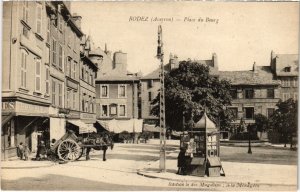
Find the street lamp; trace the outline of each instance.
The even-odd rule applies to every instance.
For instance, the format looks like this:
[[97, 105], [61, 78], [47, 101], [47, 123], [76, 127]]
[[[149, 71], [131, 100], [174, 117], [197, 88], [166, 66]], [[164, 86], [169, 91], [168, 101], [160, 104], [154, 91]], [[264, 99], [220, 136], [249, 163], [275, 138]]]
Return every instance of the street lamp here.
[[248, 154], [252, 154], [251, 145], [251, 126], [249, 123], [247, 127], [248, 131], [248, 140], [249, 138], [248, 147]]

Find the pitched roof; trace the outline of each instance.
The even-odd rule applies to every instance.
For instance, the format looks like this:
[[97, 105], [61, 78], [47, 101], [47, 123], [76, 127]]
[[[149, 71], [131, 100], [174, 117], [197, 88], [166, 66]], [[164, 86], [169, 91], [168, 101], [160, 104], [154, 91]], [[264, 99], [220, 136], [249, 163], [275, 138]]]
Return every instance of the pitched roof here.
[[217, 67], [215, 66], [214, 65], [213, 60], [195, 60], [196, 62], [201, 64], [204, 65], [209, 66], [209, 71], [210, 75], [217, 76], [215, 75], [219, 75], [219, 71]]
[[[161, 68], [158, 68], [156, 69], [150, 73], [141, 78], [141, 80], [154, 79], [159, 79], [160, 69]], [[164, 70], [168, 72], [169, 72], [170, 66], [169, 62], [168, 64], [165, 64], [164, 66]]]
[[278, 85], [281, 83], [277, 80], [274, 80], [273, 74], [272, 74], [270, 66], [257, 66], [255, 71], [251, 70], [247, 71], [220, 71], [219, 73], [219, 77], [220, 79], [224, 79], [230, 81], [232, 85]]
[[[276, 66], [276, 75], [279, 76], [298, 76], [299, 74], [299, 59], [297, 54], [277, 54], [275, 58]], [[291, 67], [290, 72], [286, 72], [285, 69], [287, 67]]]
[[[211, 60], [195, 60], [195, 62], [196, 62], [203, 65], [209, 66], [210, 71], [209, 73], [214, 76], [219, 75], [219, 73], [218, 68], [214, 67], [213, 61]], [[158, 68], [156, 69], [150, 73], [141, 78], [141, 80], [154, 79], [159, 79], [160, 68]], [[164, 65], [164, 70], [167, 72], [171, 71], [170, 70], [170, 63]]]

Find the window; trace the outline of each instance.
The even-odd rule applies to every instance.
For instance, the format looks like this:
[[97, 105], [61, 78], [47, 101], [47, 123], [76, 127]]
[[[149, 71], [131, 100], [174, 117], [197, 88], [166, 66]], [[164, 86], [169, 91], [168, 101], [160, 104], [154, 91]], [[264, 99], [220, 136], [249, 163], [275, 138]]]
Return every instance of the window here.
[[21, 54], [21, 87], [26, 88], [27, 86], [27, 80], [26, 82], [27, 76], [27, 53], [24, 52], [26, 51], [22, 51]]
[[274, 89], [267, 89], [267, 98], [274, 98]]
[[112, 104], [111, 106], [110, 104], [110, 115], [114, 116], [117, 115], [117, 105], [116, 104]]
[[254, 97], [254, 90], [252, 89], [245, 89], [245, 93], [244, 98], [249, 99], [255, 98]]
[[282, 79], [282, 87], [290, 87], [290, 83], [289, 79]]
[[232, 99], [237, 99], [237, 90], [235, 89], [231, 89], [230, 92], [230, 96], [231, 94]]
[[102, 105], [101, 117], [102, 116], [107, 117], [108, 115], [108, 106], [106, 105]]
[[294, 87], [298, 87], [298, 79], [296, 78], [294, 78]]
[[102, 85], [100, 90], [101, 92], [100, 91], [101, 98], [108, 98], [109, 97], [109, 93], [107, 92], [109, 92], [108, 87], [108, 85]]
[[73, 72], [72, 76], [75, 80], [76, 76], [76, 73], [77, 63], [78, 62], [74, 61], [73, 66]]
[[36, 31], [38, 34], [42, 34], [42, 5], [38, 3], [35, 5], [37, 5], [36, 8], [37, 15], [36, 16]]
[[22, 14], [22, 20], [27, 23], [28, 21], [28, 1], [23, 1]]
[[50, 81], [49, 83], [50, 75], [49, 68], [50, 67], [46, 66], [46, 73], [45, 78], [46, 76], [46, 82], [45, 80], [46, 84], [46, 94], [49, 95]]
[[[84, 101], [84, 98], [82, 99], [82, 111], [84, 111], [85, 108], [85, 101]], [[83, 96], [84, 97], [84, 96]]]
[[247, 119], [253, 119], [254, 117], [254, 108], [252, 107], [245, 107], [244, 110], [244, 117]]
[[70, 108], [70, 90], [67, 90], [66, 101], [66, 107], [69, 108]]
[[76, 93], [77, 92], [73, 91], [73, 109], [76, 109]]
[[55, 39], [52, 39], [52, 50], [51, 48], [52, 56], [52, 64], [55, 65], [56, 65], [56, 50], [57, 46], [56, 43], [57, 43]]
[[60, 15], [58, 15], [57, 18], [58, 25], [58, 29], [62, 32], [63, 26], [63, 21]]
[[36, 91], [40, 92], [41, 90], [41, 60], [39, 59], [37, 59], [35, 63], [35, 91]]
[[84, 80], [85, 78], [84, 67], [82, 65], [81, 72], [81, 79]]
[[118, 97], [121, 98], [125, 98], [126, 96], [126, 85], [119, 85], [118, 88]]
[[290, 97], [290, 93], [283, 93], [283, 98], [282, 96], [283, 101], [285, 101], [289, 99]]
[[153, 86], [153, 80], [148, 80], [147, 84], [148, 88], [152, 88]]
[[267, 117], [269, 118], [274, 114], [275, 110], [274, 108], [267, 108]]
[[70, 78], [72, 73], [72, 71], [71, 73], [72, 69], [72, 63], [71, 58], [68, 57], [67, 62], [67, 74]]
[[152, 101], [152, 92], [148, 92], [148, 101]]
[[61, 44], [59, 44], [58, 48], [59, 46], [58, 52], [59, 56], [58, 65], [59, 68], [62, 72], [63, 60], [63, 49]]
[[28, 39], [29, 37], [29, 31], [27, 27], [23, 26], [22, 34]]
[[294, 93], [294, 99], [295, 101], [298, 100], [298, 93]]
[[63, 107], [62, 104], [63, 100], [62, 99], [63, 97], [62, 96], [63, 90], [62, 83], [57, 84], [59, 85], [58, 93], [59, 95], [58, 105], [61, 107]]
[[284, 70], [286, 72], [291, 72], [291, 67], [289, 66], [287, 67], [285, 67]]
[[119, 116], [126, 116], [126, 106], [124, 105], [120, 105], [119, 108]]
[[236, 107], [232, 107], [228, 108], [231, 112], [234, 118], [234, 119], [238, 119], [238, 108]]
[[56, 83], [53, 79], [52, 84], [52, 104], [55, 105], [56, 103], [56, 97], [55, 99], [56, 95]]
[[50, 43], [50, 19], [51, 18], [47, 17], [47, 34], [46, 39], [47, 43]]

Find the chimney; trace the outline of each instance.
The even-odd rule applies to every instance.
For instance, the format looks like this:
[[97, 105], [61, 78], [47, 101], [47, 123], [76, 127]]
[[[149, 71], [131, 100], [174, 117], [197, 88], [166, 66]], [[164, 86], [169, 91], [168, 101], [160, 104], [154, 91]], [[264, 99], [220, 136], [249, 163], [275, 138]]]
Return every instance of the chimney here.
[[257, 65], [256, 67], [256, 62], [254, 62], [253, 65], [253, 72], [256, 73], [258, 72]]
[[82, 17], [78, 15], [76, 14], [78, 13], [74, 13], [72, 17], [72, 18], [75, 22], [76, 26], [80, 29], [81, 29], [81, 21]]
[[218, 54], [214, 53], [212, 55], [212, 60], [214, 68], [218, 69], [218, 62], [217, 55]]

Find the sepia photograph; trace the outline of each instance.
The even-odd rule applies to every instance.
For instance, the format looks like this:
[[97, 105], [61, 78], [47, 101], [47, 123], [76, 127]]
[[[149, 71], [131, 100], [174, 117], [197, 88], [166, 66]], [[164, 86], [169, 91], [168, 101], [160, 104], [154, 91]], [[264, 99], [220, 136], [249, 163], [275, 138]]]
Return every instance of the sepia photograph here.
[[298, 119], [299, 33], [299, 2], [226, 1], [151, 1], [2, 1], [2, 32], [1, 97], [2, 101], [1, 118], [1, 190], [6, 191], [200, 191], [298, 191]]

